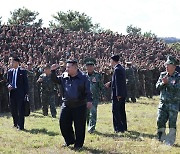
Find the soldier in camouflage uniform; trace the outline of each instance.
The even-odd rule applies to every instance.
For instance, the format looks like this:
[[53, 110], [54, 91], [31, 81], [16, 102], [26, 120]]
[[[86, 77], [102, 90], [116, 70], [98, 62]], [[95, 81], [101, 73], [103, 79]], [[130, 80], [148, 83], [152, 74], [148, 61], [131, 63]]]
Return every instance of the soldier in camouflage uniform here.
[[133, 63], [129, 62], [126, 62], [126, 69], [125, 67], [126, 75], [126, 82], [127, 92], [127, 96], [126, 101], [129, 102], [129, 99], [130, 97], [132, 102], [136, 102], [135, 93], [135, 77], [134, 70], [131, 65]]
[[[168, 145], [173, 145], [175, 141], [176, 137], [176, 124], [178, 113], [180, 98], [180, 75], [179, 73], [175, 71], [176, 65], [178, 65], [178, 60], [171, 56], [168, 56], [167, 60], [165, 64], [166, 68], [166, 72], [163, 72], [161, 73], [157, 83], [156, 84], [156, 89], [157, 87], [160, 91], [160, 101], [158, 109], [157, 126], [158, 128], [157, 133], [159, 141], [163, 141]], [[165, 133], [166, 123], [169, 119], [169, 133], [167, 136]]]
[[5, 112], [9, 111], [8, 95], [8, 92], [6, 84], [7, 82], [3, 68], [2, 69], [0, 65], [0, 114], [1, 112]]
[[[40, 92], [40, 84], [36, 84], [38, 83], [36, 82], [34, 82], [34, 95], [35, 105], [35, 109], [40, 109], [42, 107], [41, 103]], [[34, 69], [35, 77], [35, 81], [36, 81], [40, 78], [38, 77], [44, 72], [42, 71], [41, 71], [39, 66], [35, 66]]]
[[151, 69], [150, 70], [149, 66], [147, 66], [143, 73], [144, 73], [144, 78], [145, 84], [144, 82], [145, 86], [144, 84], [145, 90], [145, 96], [149, 98], [152, 98], [153, 96], [153, 73]]
[[95, 130], [97, 118], [97, 106], [98, 106], [101, 94], [101, 92], [104, 97], [104, 85], [102, 81], [102, 76], [93, 69], [95, 69], [94, 66], [96, 64], [96, 60], [93, 58], [86, 58], [84, 62], [85, 62], [87, 71], [87, 73], [86, 73], [89, 78], [90, 82], [90, 87], [92, 94], [93, 102], [92, 107], [89, 111], [88, 109], [87, 117], [88, 131], [89, 133], [93, 133]]
[[135, 79], [135, 97], [137, 98], [141, 97], [140, 96], [139, 92], [140, 86], [139, 78], [138, 71], [135, 65], [132, 66], [132, 67], [134, 71]]
[[34, 111], [35, 109], [35, 104], [34, 95], [34, 91], [35, 77], [35, 73], [34, 73], [32, 68], [32, 64], [33, 63], [29, 62], [26, 64], [28, 65], [27, 70], [27, 74], [29, 89], [29, 93], [30, 107], [31, 111]]
[[44, 73], [40, 75], [39, 80], [38, 78], [37, 82], [41, 83], [41, 93], [42, 107], [43, 115], [46, 116], [48, 115], [48, 107], [50, 104], [50, 109], [52, 117], [55, 118], [56, 118], [56, 113], [57, 115], [55, 104], [55, 92], [56, 92], [55, 88], [55, 84], [51, 79], [51, 74], [50, 65], [47, 64], [44, 68]]

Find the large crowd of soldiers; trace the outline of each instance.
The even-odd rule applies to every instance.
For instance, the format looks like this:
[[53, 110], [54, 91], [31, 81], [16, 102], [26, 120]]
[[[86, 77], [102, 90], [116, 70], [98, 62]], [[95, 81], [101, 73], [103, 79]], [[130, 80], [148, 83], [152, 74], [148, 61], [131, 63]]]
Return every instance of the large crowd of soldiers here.
[[[33, 66], [33, 64], [29, 62], [28, 62], [26, 66], [23, 66], [27, 71], [29, 86], [29, 97], [31, 104], [31, 111], [34, 111], [38, 109], [42, 108], [43, 114], [45, 115], [49, 114], [47, 112], [48, 105], [50, 105], [51, 113], [53, 117], [56, 117], [56, 113], [55, 106], [60, 106], [61, 104], [61, 87], [58, 87], [58, 86], [51, 83], [51, 80], [48, 80], [47, 69], [50, 69], [49, 65], [41, 66]], [[127, 86], [128, 96], [126, 101], [129, 102], [136, 102], [136, 99], [142, 96], [143, 96], [147, 97], [152, 99], [153, 95], [158, 95], [158, 91], [156, 90], [155, 85], [158, 79], [160, 71], [156, 69], [151, 69], [147, 67], [142, 69], [137, 69], [133, 63], [131, 62], [126, 62], [126, 82]], [[0, 69], [0, 112], [5, 112], [9, 111], [9, 99], [8, 90], [6, 84], [6, 71], [1, 68]], [[110, 68], [105, 68], [103, 71], [96, 68], [96, 72], [100, 73], [102, 77], [102, 82], [105, 83], [111, 79], [112, 72]], [[105, 99], [104, 97], [100, 97], [100, 99], [107, 102], [111, 100], [111, 94], [109, 89], [105, 89], [105, 95], [104, 93]], [[65, 70], [65, 63], [62, 64], [59, 70], [59, 74]], [[51, 95], [53, 92], [53, 99], [51, 98], [46, 98], [46, 97]], [[81, 69], [85, 71], [84, 67]], [[41, 79], [44, 78], [44, 81]]]

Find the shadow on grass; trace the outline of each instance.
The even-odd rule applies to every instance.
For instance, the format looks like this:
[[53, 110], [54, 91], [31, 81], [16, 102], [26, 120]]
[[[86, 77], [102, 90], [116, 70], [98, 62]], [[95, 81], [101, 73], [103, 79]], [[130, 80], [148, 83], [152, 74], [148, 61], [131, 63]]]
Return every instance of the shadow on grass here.
[[133, 140], [137, 140], [142, 141], [141, 137], [150, 138], [151, 138], [151, 139], [156, 137], [156, 135], [150, 134], [142, 133], [135, 131], [128, 131], [124, 133], [120, 134], [116, 134], [110, 133], [112, 134], [106, 133], [104, 133], [95, 131], [94, 134], [96, 134], [104, 137], [119, 138], [120, 137], [129, 138]]
[[55, 132], [49, 131], [48, 130], [44, 128], [42, 129], [37, 129], [25, 130], [25, 132], [27, 132], [31, 134], [43, 134], [51, 136], [56, 136], [60, 134]]
[[43, 115], [31, 114], [30, 116], [37, 118], [45, 118], [45, 116]]
[[[42, 113], [42, 112], [35, 111], [31, 113], [30, 116], [37, 118], [43, 118], [48, 117], [52, 118], [52, 116], [50, 115], [44, 116]], [[57, 118], [58, 119], [56, 116], [55, 120]]]
[[0, 113], [0, 117], [6, 117], [8, 119], [12, 117], [10, 112], [6, 112], [4, 113]]
[[75, 150], [72, 146], [70, 149], [75, 151], [78, 152], [82, 152], [95, 153], [110, 153], [110, 151], [106, 151], [97, 149], [90, 148], [88, 147], [84, 147], [78, 150]]
[[180, 148], [180, 145], [179, 144], [175, 144], [172, 146], [179, 148]]

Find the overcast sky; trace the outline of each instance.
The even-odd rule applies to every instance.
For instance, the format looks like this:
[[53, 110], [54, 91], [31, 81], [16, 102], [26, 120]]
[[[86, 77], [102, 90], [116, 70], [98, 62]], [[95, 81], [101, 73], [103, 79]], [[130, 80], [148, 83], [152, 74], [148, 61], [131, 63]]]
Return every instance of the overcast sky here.
[[171, 36], [180, 38], [180, 10], [179, 8], [180, 4], [180, 0], [2, 0], [0, 7], [0, 16], [2, 16], [3, 22], [7, 22], [7, 20], [10, 16], [10, 11], [20, 8], [25, 7], [33, 11], [36, 11], [40, 13], [38, 17], [43, 19], [44, 26], [48, 26], [50, 20], [52, 20], [52, 14], [56, 14], [56, 12], [61, 11], [65, 11], [72, 10], [86, 13], [88, 16], [92, 17], [93, 23], [100, 23], [101, 27], [106, 29], [110, 29], [116, 32], [116, 31], [120, 33], [126, 34], [126, 27], [131, 24], [138, 27], [142, 28], [142, 32], [151, 30], [154, 33], [159, 37], [171, 37]]

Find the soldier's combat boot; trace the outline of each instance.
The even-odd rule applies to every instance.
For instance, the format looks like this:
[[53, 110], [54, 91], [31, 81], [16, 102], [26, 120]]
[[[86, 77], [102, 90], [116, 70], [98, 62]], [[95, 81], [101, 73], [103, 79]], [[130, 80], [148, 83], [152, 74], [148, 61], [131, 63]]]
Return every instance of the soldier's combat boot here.
[[174, 144], [176, 137], [176, 129], [174, 128], [170, 128], [169, 131], [169, 133], [166, 138], [165, 143], [165, 144], [170, 146], [174, 145]]
[[159, 130], [158, 128], [157, 136], [159, 141], [163, 142], [166, 138], [165, 128], [160, 128]]

